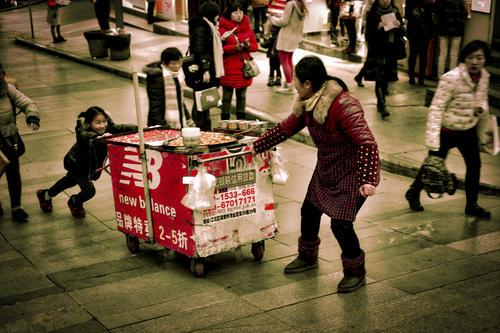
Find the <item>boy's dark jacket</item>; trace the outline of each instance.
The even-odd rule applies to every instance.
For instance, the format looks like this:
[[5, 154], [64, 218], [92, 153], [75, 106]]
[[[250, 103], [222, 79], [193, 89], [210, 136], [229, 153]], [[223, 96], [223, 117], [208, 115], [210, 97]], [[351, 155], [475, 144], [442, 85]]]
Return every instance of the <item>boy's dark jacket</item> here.
[[162, 126], [166, 126], [165, 115], [165, 94], [164, 81], [162, 73], [161, 62], [153, 62], [143, 67], [143, 72], [147, 73], [146, 83], [149, 106], [147, 125], [152, 126], [158, 125]]
[[[107, 144], [101, 140], [96, 140], [99, 135], [90, 128], [84, 128], [83, 113], [81, 113], [77, 121], [75, 129], [76, 135], [76, 142], [64, 157], [64, 167], [68, 172], [72, 176], [88, 178], [96, 180], [100, 177], [102, 170], [96, 171], [97, 169], [102, 167], [107, 154]], [[115, 134], [137, 130], [137, 126], [130, 124], [126, 124], [120, 125], [113, 123], [112, 119], [108, 117], [108, 125], [106, 133]]]

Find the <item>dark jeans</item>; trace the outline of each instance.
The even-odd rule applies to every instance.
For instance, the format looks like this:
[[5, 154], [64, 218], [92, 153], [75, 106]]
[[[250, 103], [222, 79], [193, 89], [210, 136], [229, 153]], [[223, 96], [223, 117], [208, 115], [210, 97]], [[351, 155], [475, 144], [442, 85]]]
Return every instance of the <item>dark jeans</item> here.
[[266, 15], [267, 11], [267, 6], [265, 6], [261, 7], [253, 8], [254, 27], [254, 31], [255, 33], [259, 33], [261, 29], [259, 28], [262, 26], [266, 23], [267, 19]]
[[347, 20], [343, 20], [346, 28], [349, 40], [349, 48], [350, 46], [353, 50], [354, 49], [356, 48], [357, 40], [357, 35], [355, 26], [356, 20], [354, 19], [351, 19]]
[[425, 75], [427, 64], [427, 52], [430, 38], [424, 37], [413, 37], [409, 39], [409, 48], [408, 69], [408, 73], [410, 78], [414, 79], [416, 62], [418, 56], [419, 60], [419, 82], [422, 83], [424, 82]]
[[154, 21], [154, 11], [156, 2], [151, 0], [148, 0], [147, 5], [147, 20], [149, 24], [153, 23]]
[[96, 16], [101, 30], [109, 30], [110, 28], [109, 22], [110, 8], [110, 0], [97, 0], [94, 6]]
[[330, 8], [331, 16], [331, 21], [330, 32], [332, 36], [337, 36], [337, 30], [336, 28], [338, 24], [339, 18], [340, 9], [338, 8]]
[[[336, 219], [331, 219], [331, 229], [335, 237], [338, 242], [343, 254], [346, 258], [356, 258], [361, 254], [361, 250], [358, 238], [353, 228], [353, 221], [344, 221]], [[311, 242], [317, 240], [319, 233], [321, 218], [323, 212], [306, 199], [303, 203], [301, 210], [301, 238], [305, 241]], [[357, 206], [357, 212], [361, 208], [365, 200], [365, 198], [360, 197]]]
[[5, 172], [7, 179], [9, 194], [10, 196], [11, 208], [17, 207], [21, 205], [22, 181], [21, 180], [19, 159], [16, 158], [11, 160], [9, 164], [5, 167]]
[[281, 72], [280, 68], [281, 64], [280, 63], [279, 57], [276, 53], [276, 55], [271, 55], [269, 58], [269, 62], [270, 70], [269, 77], [273, 78], [274, 77], [281, 77]]
[[236, 92], [236, 113], [237, 119], [245, 119], [246, 117], [245, 111], [246, 105], [246, 93], [247, 87], [243, 88], [237, 89], [229, 87], [223, 87], [222, 106], [222, 113], [221, 117], [223, 120], [227, 120], [230, 118], [231, 110], [231, 105], [233, 93], [234, 89]]
[[[440, 142], [441, 142], [439, 151], [429, 151], [429, 155], [438, 156], [442, 158], [446, 158], [449, 150], [456, 147], [460, 152], [464, 159], [466, 167], [465, 183], [466, 199], [466, 205], [469, 206], [476, 204], [478, 199], [480, 174], [481, 163], [479, 149], [478, 139], [475, 127], [468, 130], [462, 131], [441, 130], [440, 137]], [[421, 172], [420, 169], [412, 186], [415, 190], [419, 191], [422, 189]]]
[[54, 197], [63, 191], [69, 188], [73, 187], [77, 185], [80, 187], [81, 191], [76, 195], [74, 199], [74, 203], [79, 206], [82, 206], [83, 203], [91, 199], [95, 195], [96, 191], [92, 181], [88, 178], [73, 176], [68, 173], [54, 184], [53, 186], [49, 188], [48, 193], [49, 197]]
[[377, 107], [385, 107], [385, 96], [387, 95], [388, 89], [388, 82], [384, 80], [379, 80], [381, 81], [376, 81], [375, 87], [375, 91], [377, 99]]

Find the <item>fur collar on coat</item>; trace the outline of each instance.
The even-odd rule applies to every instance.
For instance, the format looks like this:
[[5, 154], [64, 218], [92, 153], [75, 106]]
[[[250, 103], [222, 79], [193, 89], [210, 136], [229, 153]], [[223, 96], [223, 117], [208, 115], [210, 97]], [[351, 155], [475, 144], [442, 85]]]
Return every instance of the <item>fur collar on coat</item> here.
[[313, 116], [314, 120], [320, 124], [324, 124], [329, 112], [329, 110], [333, 102], [337, 97], [343, 90], [341, 86], [337, 82], [333, 80], [327, 80], [323, 85], [313, 96], [306, 100], [303, 100], [299, 98], [295, 101], [293, 109], [294, 114], [298, 117], [300, 117], [304, 111], [307, 112], [313, 112]]

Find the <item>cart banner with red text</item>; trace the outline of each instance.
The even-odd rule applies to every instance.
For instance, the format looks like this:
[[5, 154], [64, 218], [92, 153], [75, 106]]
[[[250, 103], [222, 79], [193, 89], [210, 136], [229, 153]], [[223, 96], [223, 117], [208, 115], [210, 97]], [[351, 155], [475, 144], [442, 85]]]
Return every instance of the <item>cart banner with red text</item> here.
[[[277, 229], [274, 214], [274, 202], [270, 174], [269, 155], [253, 156], [250, 147], [246, 146], [233, 149], [223, 148], [219, 151], [211, 153], [190, 155], [146, 149], [152, 222], [155, 242], [159, 245], [191, 257], [197, 256], [204, 257], [231, 249], [246, 244], [273, 237]], [[141, 165], [138, 146], [108, 144], [117, 224], [119, 231], [147, 240], [149, 236], [145, 208], [144, 190]], [[180, 202], [187, 191], [187, 185], [183, 184], [183, 176], [196, 176], [196, 167], [189, 165], [196, 160], [205, 160], [214, 159], [203, 163], [209, 173], [216, 177], [215, 206], [206, 210], [192, 212]]]
[[[188, 175], [187, 156], [147, 149], [146, 153], [148, 164], [149, 189], [152, 221], [155, 241], [160, 245], [184, 254], [191, 256], [196, 252], [193, 237], [192, 212], [181, 204], [180, 201], [186, 192], [186, 186], [182, 184], [182, 177]], [[117, 224], [120, 231], [147, 240], [149, 236], [146, 219], [144, 192], [141, 163], [139, 157], [139, 147], [109, 144], [108, 148], [111, 170]]]
[[[200, 155], [198, 159], [205, 160], [217, 157], [222, 158], [204, 163], [207, 171], [216, 177], [215, 204], [212, 208], [194, 213], [196, 246], [198, 255], [203, 257], [218, 253], [249, 243], [273, 237], [277, 228], [274, 216], [274, 204], [271, 181], [269, 175], [269, 158], [267, 154], [264, 159], [252, 155], [250, 147], [236, 149], [225, 149], [216, 153]], [[244, 155], [234, 153], [246, 153]]]
[[130, 235], [136, 236], [142, 239], [149, 240], [149, 232], [146, 217], [144, 193], [140, 159], [139, 154], [138, 147], [127, 146], [123, 146], [108, 144], [108, 154], [111, 170], [111, 174], [116, 218], [118, 230]]

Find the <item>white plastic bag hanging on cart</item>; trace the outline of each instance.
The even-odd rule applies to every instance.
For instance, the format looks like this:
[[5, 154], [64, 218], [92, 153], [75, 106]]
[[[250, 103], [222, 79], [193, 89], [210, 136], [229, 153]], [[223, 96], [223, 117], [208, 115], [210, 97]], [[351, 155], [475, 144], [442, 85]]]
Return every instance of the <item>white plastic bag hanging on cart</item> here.
[[287, 182], [289, 175], [288, 171], [285, 168], [286, 159], [284, 158], [281, 147], [276, 147], [276, 149], [271, 151], [271, 171], [272, 181], [274, 184], [283, 185]]
[[188, 191], [182, 199], [181, 202], [184, 206], [193, 210], [202, 210], [210, 208], [215, 205], [215, 193], [216, 177], [211, 174], [210, 175], [202, 164], [198, 169], [197, 175], [194, 177], [184, 177], [184, 184], [189, 184]]

